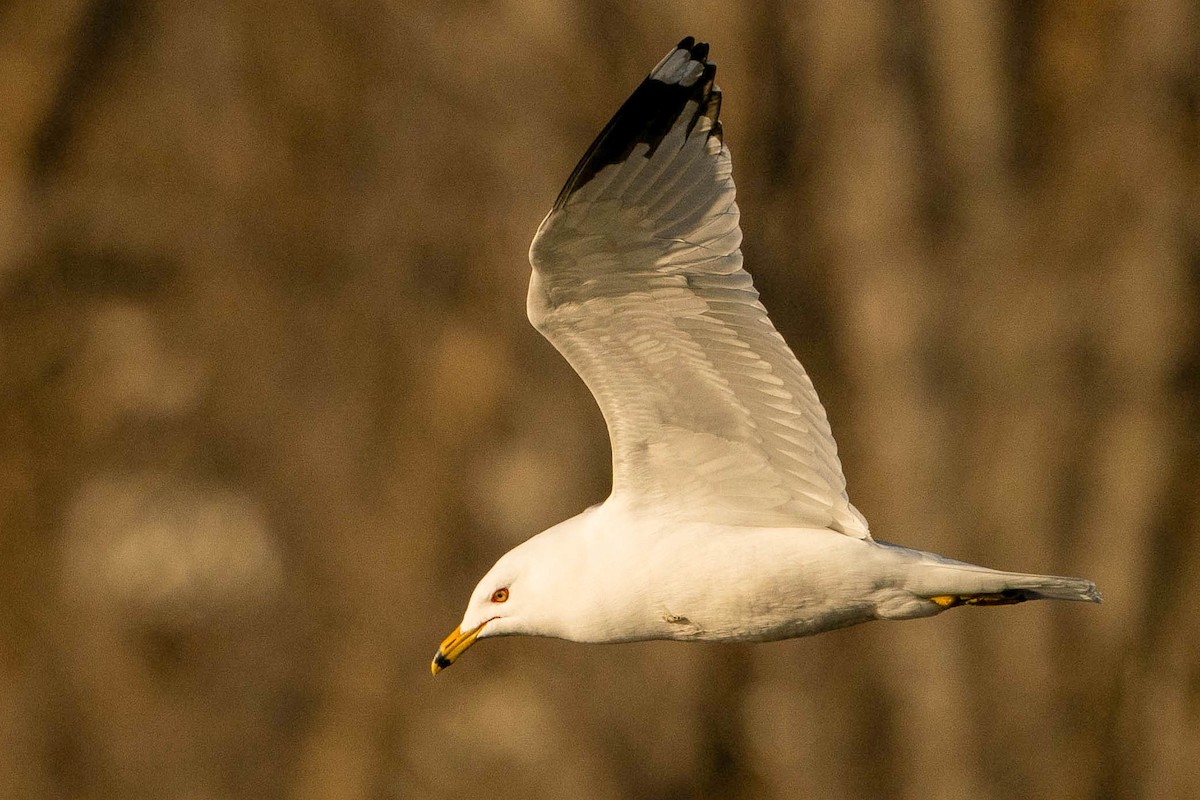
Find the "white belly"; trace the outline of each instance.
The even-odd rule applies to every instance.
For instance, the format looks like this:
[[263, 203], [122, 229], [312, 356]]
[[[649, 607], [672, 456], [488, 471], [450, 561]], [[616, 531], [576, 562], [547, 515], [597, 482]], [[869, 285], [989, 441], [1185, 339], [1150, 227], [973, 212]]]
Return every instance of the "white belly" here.
[[[600, 588], [589, 604], [593, 612], [602, 610], [597, 631], [577, 631], [571, 638], [595, 641], [625, 640], [654, 639], [737, 641], [767, 641], [814, 634], [886, 616], [920, 616], [938, 611], [934, 604], [917, 601], [899, 586], [897, 564], [909, 559], [877, 544], [826, 530], [733, 528], [691, 524], [648, 531], [644, 528], [607, 528], [601, 533], [611, 546], [615, 538], [626, 540], [620, 556], [622, 578], [613, 582], [613, 572], [597, 564], [596, 583]], [[904, 614], [895, 614], [898, 603], [904, 604]]]
[[871, 543], [823, 530], [769, 529], [739, 529], [687, 537], [690, 554], [676, 560], [680, 580], [671, 580], [659, 596], [664, 612], [657, 634], [666, 638], [764, 641], [808, 635], [875, 619], [881, 575], [876, 572]]

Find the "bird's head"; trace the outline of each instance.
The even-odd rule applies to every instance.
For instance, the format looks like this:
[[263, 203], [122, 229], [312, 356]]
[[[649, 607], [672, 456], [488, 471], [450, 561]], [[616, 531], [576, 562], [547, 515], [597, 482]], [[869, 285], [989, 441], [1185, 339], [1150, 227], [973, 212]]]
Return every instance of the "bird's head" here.
[[571, 616], [567, 606], [573, 593], [568, 589], [575, 573], [569, 538], [560, 535], [564, 532], [553, 528], [511, 549], [491, 568], [475, 587], [460, 625], [444, 640], [434, 656], [431, 669], [435, 675], [453, 662], [479, 638], [523, 634], [560, 637], [563, 621]]

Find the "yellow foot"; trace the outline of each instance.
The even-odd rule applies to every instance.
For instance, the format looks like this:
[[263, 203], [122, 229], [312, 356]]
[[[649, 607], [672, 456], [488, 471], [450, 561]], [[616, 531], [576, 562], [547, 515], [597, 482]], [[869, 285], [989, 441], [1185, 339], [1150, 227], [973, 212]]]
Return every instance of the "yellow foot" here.
[[1014, 604], [1033, 599], [1036, 595], [1021, 589], [1012, 589], [997, 593], [985, 593], [970, 595], [941, 595], [927, 598], [944, 608], [949, 608], [964, 605], [974, 605], [985, 606]]

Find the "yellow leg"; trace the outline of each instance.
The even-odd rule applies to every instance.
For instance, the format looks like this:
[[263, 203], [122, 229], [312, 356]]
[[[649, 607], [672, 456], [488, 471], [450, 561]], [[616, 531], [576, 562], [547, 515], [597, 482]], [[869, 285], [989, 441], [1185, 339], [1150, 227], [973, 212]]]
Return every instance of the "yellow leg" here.
[[927, 598], [943, 608], [949, 608], [961, 605], [976, 605], [983, 606], [1015, 604], [1034, 598], [1038, 595], [1022, 590], [1014, 589], [996, 593], [983, 593], [971, 595], [940, 595]]

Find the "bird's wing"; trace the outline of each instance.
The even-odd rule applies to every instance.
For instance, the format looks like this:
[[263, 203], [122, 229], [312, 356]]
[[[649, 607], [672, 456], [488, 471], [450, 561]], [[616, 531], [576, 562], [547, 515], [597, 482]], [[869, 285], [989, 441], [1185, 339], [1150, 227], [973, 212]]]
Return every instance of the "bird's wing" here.
[[721, 93], [714, 83], [715, 65], [707, 61], [708, 46], [689, 37], [663, 59], [612, 118], [578, 164], [534, 238], [529, 255], [533, 268], [528, 298], [529, 320], [567, 359], [591, 389], [606, 419], [611, 439], [614, 468], [613, 494], [676, 518], [752, 526], [823, 526], [855, 537], [869, 538], [866, 520], [848, 501], [844, 478], [826, 416], [809, 377], [772, 324], [742, 263], [741, 238], [729, 150], [723, 144], [719, 115]]

